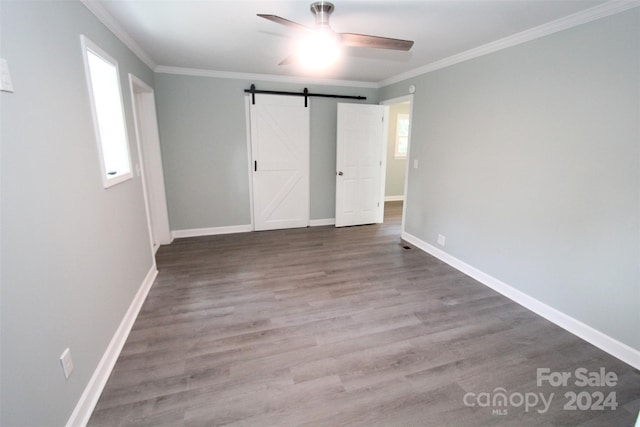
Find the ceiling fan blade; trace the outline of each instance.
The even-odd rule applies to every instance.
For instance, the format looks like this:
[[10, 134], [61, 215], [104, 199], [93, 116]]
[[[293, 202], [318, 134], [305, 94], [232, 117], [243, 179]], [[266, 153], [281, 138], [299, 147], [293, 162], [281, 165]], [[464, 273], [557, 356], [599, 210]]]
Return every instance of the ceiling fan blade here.
[[339, 35], [342, 45], [353, 47], [361, 47], [400, 50], [406, 51], [410, 50], [414, 43], [413, 41], [376, 36], [348, 33], [340, 33]]
[[275, 15], [267, 14], [256, 14], [260, 17], [291, 28], [301, 31], [312, 31], [311, 29], [303, 25], [297, 23]]
[[291, 55], [287, 57], [278, 64], [280, 66], [285, 65], [289, 65], [295, 62], [295, 55]]

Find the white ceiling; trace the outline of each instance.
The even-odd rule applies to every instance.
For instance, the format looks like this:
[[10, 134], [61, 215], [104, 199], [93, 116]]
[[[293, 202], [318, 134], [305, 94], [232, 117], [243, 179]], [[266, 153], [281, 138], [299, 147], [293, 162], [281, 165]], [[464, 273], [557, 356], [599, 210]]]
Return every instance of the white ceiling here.
[[279, 62], [292, 53], [295, 31], [256, 16], [257, 13], [273, 14], [312, 27], [315, 19], [309, 9], [311, 1], [229, 0], [84, 0], [92, 10], [99, 9], [106, 20], [111, 20], [142, 49], [155, 65], [212, 71], [306, 77], [318, 77], [350, 81], [379, 82], [495, 41], [602, 4], [605, 0], [466, 0], [390, 1], [334, 0], [335, 10], [331, 16], [331, 26], [337, 32], [350, 32], [413, 40], [415, 44], [409, 52], [390, 51], [377, 49], [349, 48], [338, 65], [322, 74], [308, 74], [292, 65], [278, 66]]

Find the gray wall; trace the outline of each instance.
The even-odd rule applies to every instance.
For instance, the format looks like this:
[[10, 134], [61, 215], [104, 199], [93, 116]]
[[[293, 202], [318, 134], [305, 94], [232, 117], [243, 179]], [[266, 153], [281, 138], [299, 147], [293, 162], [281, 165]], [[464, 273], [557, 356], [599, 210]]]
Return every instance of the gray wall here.
[[420, 169], [410, 169], [406, 215], [406, 231], [435, 246], [439, 232], [447, 237], [444, 251], [543, 302], [640, 351], [640, 77], [640, 9], [635, 9], [380, 89], [380, 100], [405, 95], [411, 82], [417, 87], [414, 99], [411, 159], [419, 159]]
[[[153, 74], [79, 2], [3, 2], [1, 21], [1, 56], [8, 61], [16, 93], [1, 93], [1, 312], [1, 425], [6, 426], [64, 425], [74, 408], [140, 285], [152, 266], [140, 178], [135, 178], [105, 191], [102, 184], [81, 52], [80, 34], [85, 34], [119, 61], [128, 131], [134, 165], [137, 159], [127, 75], [130, 71], [153, 86]], [[58, 358], [66, 347], [70, 347], [76, 369], [65, 381]]]
[[[254, 82], [258, 89], [301, 92], [305, 86], [312, 92], [367, 96], [366, 103], [377, 103], [376, 89], [292, 84], [165, 74], [156, 74], [156, 95], [162, 152], [171, 229], [177, 230], [242, 225], [251, 223], [245, 104], [245, 90]], [[335, 214], [336, 108], [337, 102], [358, 102], [351, 100], [339, 100], [327, 98], [311, 98], [311, 120], [310, 213], [311, 219], [333, 218]]]
[[[416, 84], [411, 157], [420, 160], [420, 169], [410, 169], [406, 231], [434, 245], [438, 232], [447, 236], [446, 252], [636, 349], [640, 349], [640, 174], [640, 57], [640, 9], [627, 12], [380, 89], [308, 86], [310, 90], [367, 96], [370, 102], [406, 95], [409, 83]], [[16, 92], [0, 94], [1, 274], [0, 303], [1, 339], [0, 425], [64, 425], [142, 281], [152, 265], [139, 177], [106, 190], [102, 188], [78, 34], [85, 34], [119, 61], [133, 162], [137, 163], [131, 107], [126, 75], [130, 71], [153, 87], [154, 75], [78, 2], [2, 2], [1, 56], [8, 60]], [[156, 92], [172, 229], [241, 225], [249, 222], [246, 134], [243, 91], [251, 81], [164, 75], [157, 75]], [[320, 219], [334, 216], [335, 100], [312, 99], [311, 218]], [[64, 380], [58, 359], [66, 346], [72, 350], [76, 369], [69, 380]], [[304, 85], [254, 82], [262, 89], [300, 90]]]
[[409, 114], [409, 103], [390, 105], [389, 113], [389, 117], [387, 153], [387, 159], [385, 185], [385, 196], [403, 196], [405, 188], [406, 169], [407, 159], [394, 159], [397, 124], [397, 114]]

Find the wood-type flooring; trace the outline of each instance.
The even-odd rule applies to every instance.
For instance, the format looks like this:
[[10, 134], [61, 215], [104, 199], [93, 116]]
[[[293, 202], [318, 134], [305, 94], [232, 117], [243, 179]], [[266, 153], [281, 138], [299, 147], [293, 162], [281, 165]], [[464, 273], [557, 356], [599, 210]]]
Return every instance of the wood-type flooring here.
[[[387, 203], [385, 224], [343, 228], [319, 227], [181, 239], [159, 249], [157, 256], [159, 273], [91, 418], [89, 426], [621, 426], [633, 426], [640, 408], [640, 372], [399, 239], [401, 203]], [[615, 385], [581, 386], [579, 368], [591, 376], [603, 372], [616, 377]], [[569, 373], [567, 384], [553, 386], [547, 381], [537, 382], [537, 370], [547, 368], [550, 373]]]

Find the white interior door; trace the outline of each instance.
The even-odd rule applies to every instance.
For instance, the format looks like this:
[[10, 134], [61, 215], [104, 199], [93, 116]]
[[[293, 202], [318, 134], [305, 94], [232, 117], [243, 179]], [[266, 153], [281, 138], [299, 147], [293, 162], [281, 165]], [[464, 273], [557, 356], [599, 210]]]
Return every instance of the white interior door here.
[[303, 227], [309, 226], [309, 151], [310, 141], [309, 108], [304, 107], [304, 97], [255, 94], [255, 104], [250, 105], [251, 137], [251, 146], [253, 165], [252, 181], [253, 187], [254, 230], [264, 230]]
[[384, 195], [383, 178], [384, 168], [385, 130], [386, 126], [384, 118], [387, 114], [388, 107], [379, 105], [351, 104], [339, 103], [338, 107], [337, 128], [337, 155], [336, 194], [336, 227], [376, 223], [382, 222], [383, 217]]

